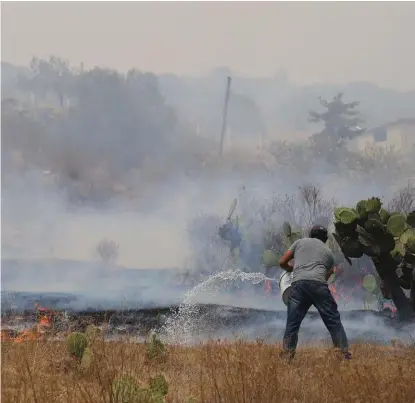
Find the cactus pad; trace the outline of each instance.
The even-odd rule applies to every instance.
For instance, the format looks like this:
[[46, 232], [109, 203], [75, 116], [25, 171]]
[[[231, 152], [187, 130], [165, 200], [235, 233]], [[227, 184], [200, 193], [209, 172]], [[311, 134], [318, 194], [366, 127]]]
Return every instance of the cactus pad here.
[[357, 224], [356, 231], [358, 234], [358, 240], [363, 246], [370, 247], [376, 244], [376, 241], [374, 237], [370, 234], [362, 227], [358, 225]]
[[394, 248], [390, 253], [392, 258], [398, 263], [400, 263], [401, 262], [403, 258], [403, 254], [401, 250], [398, 248]]
[[374, 197], [366, 201], [365, 206], [367, 212], [370, 213], [378, 213], [380, 210], [382, 206], [382, 204], [379, 198]]
[[263, 252], [262, 259], [262, 264], [266, 267], [278, 267], [279, 265], [279, 258], [276, 252], [272, 250], [266, 250]]
[[415, 253], [415, 232], [412, 228], [408, 228], [399, 238], [399, 242], [403, 244], [407, 253]]
[[358, 241], [354, 240], [348, 240], [348, 241], [342, 244], [341, 248], [343, 253], [347, 256], [351, 258], [359, 258], [363, 256], [363, 248], [361, 244]]
[[366, 219], [368, 214], [366, 208], [366, 201], [362, 200], [358, 202], [356, 206], [356, 211], [359, 217], [359, 219], [363, 219], [364, 220]]
[[384, 225], [378, 220], [374, 218], [370, 218], [366, 221], [365, 226], [365, 230], [370, 234], [380, 234], [384, 232], [385, 232], [386, 229]]
[[365, 276], [363, 280], [363, 286], [367, 291], [372, 292], [376, 289], [377, 283], [376, 278], [371, 274], [369, 274]]
[[283, 226], [283, 230], [284, 234], [286, 237], [290, 237], [292, 234], [292, 230], [291, 226], [288, 222], [284, 222]]
[[386, 210], [382, 208], [379, 212], [380, 220], [384, 225], [386, 225], [390, 217], [390, 215]]
[[394, 214], [396, 215], [391, 215], [387, 223], [387, 228], [390, 233], [395, 237], [399, 237], [404, 233], [407, 228], [406, 217], [404, 214]]
[[351, 224], [356, 221], [358, 217], [356, 213], [353, 209], [342, 207], [344, 208], [339, 208], [335, 210], [335, 216], [337, 220], [346, 225]]
[[354, 223], [350, 224], [344, 224], [340, 221], [336, 221], [334, 224], [336, 231], [339, 235], [353, 237], [355, 234], [356, 224], [356, 220]]

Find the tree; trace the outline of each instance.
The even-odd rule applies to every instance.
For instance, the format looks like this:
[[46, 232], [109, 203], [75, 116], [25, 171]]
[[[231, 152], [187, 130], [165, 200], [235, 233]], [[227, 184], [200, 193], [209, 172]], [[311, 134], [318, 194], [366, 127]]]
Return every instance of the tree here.
[[174, 113], [165, 103], [159, 90], [158, 81], [154, 75], [131, 71], [125, 76], [114, 70], [95, 68], [81, 74], [77, 77], [76, 94], [76, 103], [69, 113], [65, 131], [70, 135], [71, 140], [87, 148], [92, 155], [97, 154], [101, 157], [113, 162], [121, 171], [139, 166], [147, 158], [154, 158], [164, 154], [174, 140], [174, 135], [176, 124]]
[[73, 88], [75, 77], [69, 66], [69, 62], [56, 56], [50, 56], [48, 60], [40, 59], [36, 57], [32, 58], [30, 65], [31, 72], [30, 76], [19, 75], [19, 86], [23, 91], [27, 91], [33, 94], [37, 99], [46, 100], [49, 94], [53, 94], [56, 98], [61, 108], [65, 108], [68, 100], [71, 95], [73, 95]]
[[309, 121], [313, 123], [318, 123], [323, 122], [324, 126], [323, 130], [318, 134], [313, 136], [315, 140], [319, 139], [323, 141], [329, 140], [330, 143], [334, 143], [338, 145], [342, 145], [348, 140], [356, 137], [363, 133], [366, 129], [358, 127], [363, 121], [359, 116], [358, 106], [359, 102], [355, 101], [350, 103], [345, 103], [343, 100], [343, 93], [339, 93], [331, 99], [331, 101], [324, 100], [320, 97], [319, 99], [320, 103], [327, 111], [320, 113], [314, 111], [310, 111]]
[[97, 246], [96, 248], [96, 252], [103, 262], [107, 263], [111, 263], [115, 262], [118, 257], [119, 249], [119, 245], [114, 242], [114, 241], [106, 239], [105, 239], [101, 241], [100, 241]]

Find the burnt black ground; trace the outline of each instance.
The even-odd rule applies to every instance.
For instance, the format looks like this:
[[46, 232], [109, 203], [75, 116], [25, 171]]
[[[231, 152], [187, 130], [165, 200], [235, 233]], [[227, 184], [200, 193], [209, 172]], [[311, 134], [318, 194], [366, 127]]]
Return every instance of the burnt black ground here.
[[[259, 338], [270, 342], [281, 341], [285, 325], [286, 315], [285, 310], [271, 310], [244, 308], [210, 304], [195, 304], [196, 313], [188, 318], [194, 327], [193, 331], [195, 341], [202, 341], [211, 338], [227, 338], [240, 337], [253, 340]], [[84, 330], [88, 324], [94, 324], [99, 326], [107, 325], [106, 333], [109, 338], [124, 335], [146, 337], [151, 330], [162, 330], [168, 318], [178, 310], [178, 306], [165, 306], [156, 308], [112, 310], [89, 309], [85, 310], [60, 312], [60, 318], [57, 323], [58, 329], [61, 325], [63, 330], [69, 326], [74, 330]], [[362, 341], [367, 341], [379, 343], [387, 343], [394, 339], [398, 339], [408, 343], [415, 341], [415, 323], [401, 323], [395, 318], [391, 318], [388, 312], [379, 312], [359, 310], [341, 311], [343, 322], [351, 342]], [[304, 321], [300, 331], [300, 343], [331, 341], [329, 335], [316, 311], [310, 311]], [[35, 323], [35, 309], [25, 309], [18, 312], [6, 309], [2, 303], [3, 325], [14, 324], [17, 315], [21, 326], [23, 323], [31, 324]], [[67, 295], [45, 295], [41, 303], [51, 302], [64, 298], [71, 298]], [[22, 294], [30, 300], [40, 295]]]

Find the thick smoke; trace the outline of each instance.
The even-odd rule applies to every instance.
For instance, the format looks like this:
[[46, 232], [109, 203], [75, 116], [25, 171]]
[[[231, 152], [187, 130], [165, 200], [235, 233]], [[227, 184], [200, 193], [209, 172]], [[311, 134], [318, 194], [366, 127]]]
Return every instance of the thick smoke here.
[[[338, 155], [335, 165], [328, 157], [332, 150], [315, 150], [307, 140], [286, 144], [263, 140], [270, 123], [260, 103], [251, 98], [264, 99], [243, 92], [237, 83], [231, 98], [229, 142], [222, 160], [218, 158], [218, 140], [224, 91], [221, 85], [210, 86], [207, 79], [192, 87], [187, 99], [194, 100], [196, 89], [209, 88], [210, 93], [199, 96], [199, 103], [193, 102], [184, 109], [181, 96], [189, 87], [176, 80], [161, 88], [156, 76], [131, 71], [125, 77], [103, 70], [72, 73], [54, 59], [50, 63], [69, 77], [67, 92], [46, 85], [43, 92], [31, 85], [30, 74], [41, 75], [43, 65], [38, 60], [36, 67], [11, 95], [15, 100], [2, 100], [2, 292], [68, 293], [77, 298], [64, 304], [64, 308], [79, 310], [89, 308], [125, 308], [162, 307], [179, 304], [187, 287], [181, 283], [184, 268], [196, 279], [201, 266], [213, 271], [212, 262], [200, 254], [194, 261], [198, 246], [216, 234], [218, 225], [225, 220], [231, 201], [245, 189], [246, 203], [241, 198], [235, 214], [249, 213], [256, 224], [259, 235], [269, 223], [255, 219], [258, 210], [271, 198], [297, 197], [299, 186], [310, 184], [320, 187], [324, 199], [342, 205], [354, 204], [358, 200], [374, 196], [390, 199], [400, 183], [386, 173], [405, 167], [409, 175], [415, 171], [413, 161], [409, 164], [397, 152], [387, 167], [373, 159]], [[280, 299], [275, 300], [219, 289], [215, 295], [201, 294], [195, 297], [197, 302], [262, 309], [285, 310]], [[97, 253], [97, 244], [104, 239], [112, 240], [119, 246], [117, 259], [104, 263]], [[210, 253], [215, 256], [215, 269], [228, 268], [227, 247], [219, 244]], [[195, 234], [188, 231], [198, 218], [214, 217], [212, 221]], [[60, 112], [51, 119], [41, 102], [47, 102]], [[278, 210], [272, 217], [273, 223], [279, 226], [287, 218]], [[362, 161], [370, 165], [370, 175], [359, 165]], [[361, 302], [352, 303], [343, 309], [361, 308]], [[215, 83], [223, 83], [223, 74], [210, 79]], [[406, 174], [401, 173], [402, 183], [406, 181]], [[260, 133], [250, 137], [250, 132]]]

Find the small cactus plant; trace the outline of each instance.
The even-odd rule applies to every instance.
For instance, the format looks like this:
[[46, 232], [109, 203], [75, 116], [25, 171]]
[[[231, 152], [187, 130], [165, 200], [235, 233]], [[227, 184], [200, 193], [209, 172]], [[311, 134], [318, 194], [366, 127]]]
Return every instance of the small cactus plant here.
[[82, 356], [81, 363], [81, 369], [84, 371], [86, 371], [90, 369], [91, 367], [93, 356], [93, 354], [91, 350], [87, 347], [84, 351]]
[[89, 325], [86, 329], [85, 333], [87, 338], [88, 344], [90, 345], [94, 343], [96, 341], [100, 334], [100, 329], [97, 327], [93, 325]]
[[126, 375], [114, 380], [112, 387], [112, 395], [114, 403], [163, 403], [163, 397], [167, 392], [167, 381], [164, 385], [165, 380], [163, 376], [155, 377], [152, 383], [153, 387], [147, 388], [141, 388], [133, 377]]
[[163, 396], [167, 395], [168, 391], [168, 384], [164, 376], [160, 374], [153, 378], [151, 378], [149, 383], [150, 385], [150, 389], [153, 393], [154, 394], [158, 395]]
[[71, 355], [81, 360], [85, 350], [86, 349], [88, 344], [87, 337], [84, 333], [77, 332], [73, 332], [71, 333], [70, 333], [67, 339], [67, 344], [69, 352]]
[[163, 359], [165, 356], [165, 347], [162, 341], [158, 338], [156, 334], [153, 334], [150, 339], [146, 344], [146, 353], [147, 357], [149, 360], [158, 359]]

